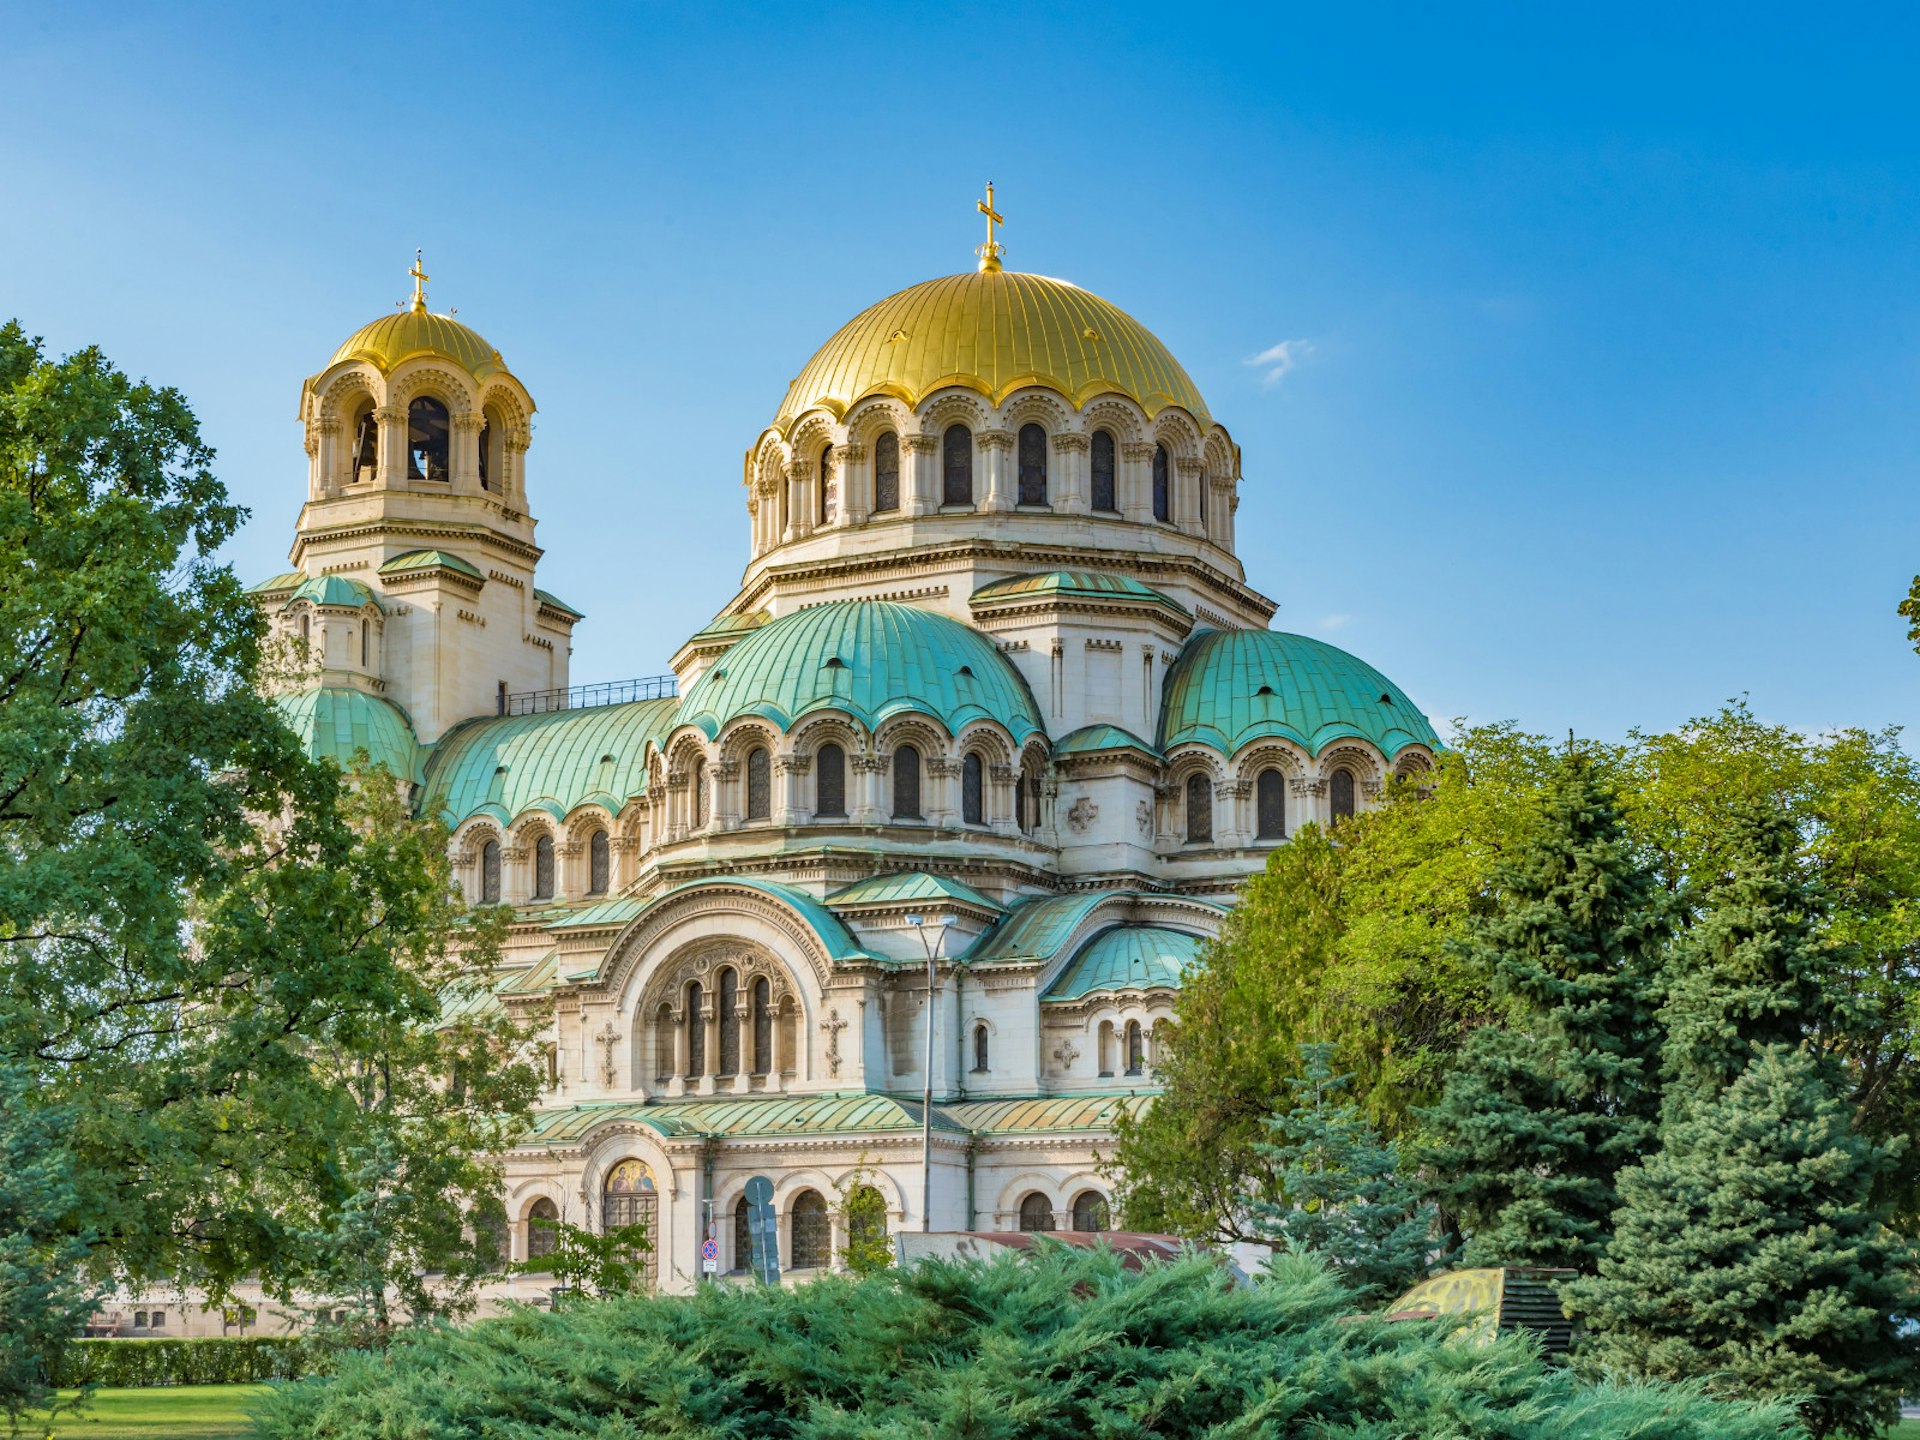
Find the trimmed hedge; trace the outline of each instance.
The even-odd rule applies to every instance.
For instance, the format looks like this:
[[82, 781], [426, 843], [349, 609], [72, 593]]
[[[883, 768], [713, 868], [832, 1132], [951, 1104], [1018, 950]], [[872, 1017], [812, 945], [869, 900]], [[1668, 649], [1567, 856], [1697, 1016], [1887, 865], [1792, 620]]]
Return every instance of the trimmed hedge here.
[[135, 1387], [253, 1383], [275, 1380], [293, 1380], [327, 1371], [331, 1357], [302, 1337], [221, 1337], [130, 1339], [75, 1339], [61, 1351], [52, 1380], [58, 1388], [75, 1388], [89, 1384], [112, 1387]]

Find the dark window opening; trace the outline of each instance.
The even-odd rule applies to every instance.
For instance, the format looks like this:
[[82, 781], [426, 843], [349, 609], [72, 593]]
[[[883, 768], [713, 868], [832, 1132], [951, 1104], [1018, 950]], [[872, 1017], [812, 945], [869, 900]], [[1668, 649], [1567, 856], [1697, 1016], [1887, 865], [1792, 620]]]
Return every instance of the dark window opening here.
[[898, 437], [893, 431], [882, 432], [875, 442], [874, 508], [875, 513], [898, 510], [900, 502], [900, 450]]
[[921, 757], [916, 747], [910, 746], [899, 746], [893, 753], [893, 819], [921, 819]]
[[845, 817], [845, 752], [836, 744], [827, 744], [820, 747], [815, 756], [816, 782], [816, 817]]
[[499, 902], [501, 897], [501, 851], [498, 841], [489, 840], [483, 845], [481, 855], [481, 898], [483, 903], [493, 904]]
[[1279, 770], [1270, 768], [1261, 771], [1256, 782], [1256, 805], [1257, 837], [1263, 839], [1280, 839], [1286, 836], [1284, 799], [1285, 779]]
[[749, 754], [747, 760], [747, 794], [746, 819], [751, 820], [765, 820], [770, 818], [770, 803], [771, 789], [769, 752], [763, 748], [755, 748]]
[[589, 892], [596, 895], [605, 894], [610, 887], [610, 841], [606, 830], [595, 830], [589, 842]]
[[1169, 473], [1170, 457], [1165, 445], [1156, 445], [1152, 460], [1152, 512], [1155, 520], [1164, 522], [1170, 520], [1171, 500], [1171, 490]]
[[964, 757], [962, 773], [962, 815], [963, 823], [978, 825], [983, 823], [983, 764], [978, 752], [970, 752]]
[[1056, 1228], [1050, 1201], [1040, 1192], [1032, 1192], [1022, 1199], [1019, 1209], [1019, 1230], [1023, 1232], [1051, 1232]]
[[945, 431], [943, 443], [943, 505], [970, 506], [974, 503], [973, 490], [973, 439], [970, 431], [965, 425], [955, 424]]
[[752, 1074], [765, 1076], [772, 1070], [772, 1053], [773, 1021], [769, 981], [763, 977], [755, 980], [752, 987], [752, 1012], [753, 1040]]
[[1113, 435], [1104, 430], [1094, 432], [1091, 444], [1091, 508], [1095, 511], [1111, 513], [1117, 512], [1115, 442]]
[[1333, 772], [1330, 778], [1330, 805], [1333, 818], [1337, 820], [1352, 817], [1355, 813], [1355, 784], [1353, 775], [1350, 771], [1342, 769]]
[[1143, 1073], [1145, 1066], [1145, 1051], [1144, 1034], [1141, 1024], [1137, 1021], [1129, 1021], [1125, 1031], [1126, 1054], [1126, 1075], [1137, 1076]]
[[351, 481], [356, 484], [374, 479], [378, 461], [378, 423], [373, 409], [369, 407], [360, 414], [356, 425], [353, 446]]
[[491, 457], [493, 434], [492, 418], [486, 417], [483, 421], [479, 436], [477, 461], [479, 482], [483, 490], [491, 490]]
[[1047, 434], [1039, 424], [1029, 424], [1022, 427], [1018, 435], [1018, 504], [1025, 506], [1044, 506], [1048, 503], [1047, 468]]
[[823, 526], [829, 524], [834, 517], [833, 479], [833, 447], [829, 445], [822, 449], [819, 459], [816, 507], [816, 523]]
[[1110, 1213], [1108, 1201], [1096, 1191], [1087, 1191], [1076, 1197], [1072, 1207], [1072, 1227], [1074, 1231], [1084, 1233], [1095, 1233], [1107, 1230], [1110, 1225]]
[[719, 983], [719, 1074], [724, 1075], [737, 1075], [741, 1067], [741, 1039], [738, 1021], [739, 1002], [737, 973], [731, 968], [722, 971]]
[[1213, 840], [1213, 799], [1210, 778], [1196, 773], [1187, 779], [1185, 792], [1186, 808], [1186, 838], [1189, 843], [1205, 843]]
[[557, 1248], [558, 1238], [556, 1226], [559, 1219], [558, 1208], [552, 1200], [542, 1197], [534, 1201], [527, 1213], [527, 1257], [531, 1260], [552, 1255]]
[[703, 988], [697, 981], [688, 986], [685, 1021], [686, 1027], [686, 1059], [685, 1074], [687, 1078], [698, 1078], [706, 1073], [704, 994]]
[[825, 1201], [816, 1191], [807, 1190], [796, 1196], [791, 1211], [792, 1249], [791, 1268], [797, 1270], [821, 1269], [829, 1265], [831, 1260], [831, 1237], [829, 1213]]
[[974, 1064], [973, 1068], [976, 1073], [986, 1073], [989, 1068], [989, 1032], [986, 1024], [978, 1024], [974, 1032]]
[[535, 865], [534, 898], [538, 900], [552, 899], [555, 891], [555, 846], [550, 835], [541, 835], [535, 844]]
[[420, 397], [411, 402], [408, 414], [408, 478], [416, 480], [445, 481], [449, 479], [449, 415], [446, 405], [431, 397]]

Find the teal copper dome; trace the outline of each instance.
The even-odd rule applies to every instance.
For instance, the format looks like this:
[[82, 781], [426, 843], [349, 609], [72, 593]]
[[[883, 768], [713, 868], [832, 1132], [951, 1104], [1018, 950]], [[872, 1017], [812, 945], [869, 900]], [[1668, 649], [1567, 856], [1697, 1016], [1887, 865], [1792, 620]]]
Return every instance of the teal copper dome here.
[[1167, 681], [1161, 716], [1160, 747], [1163, 752], [1188, 741], [1204, 742], [1229, 755], [1254, 739], [1278, 737], [1292, 741], [1314, 755], [1339, 739], [1355, 738], [1370, 742], [1389, 759], [1411, 744], [1437, 748], [1439, 739], [1429, 722], [1399, 687], [1357, 657], [1318, 640], [1281, 631], [1209, 631], [1193, 638], [1184, 648]]
[[371, 589], [362, 582], [337, 575], [304, 578], [281, 606], [283, 610], [304, 599], [317, 606], [346, 607], [356, 608], [371, 605], [383, 610]]
[[814, 606], [769, 622], [734, 645], [695, 683], [682, 702], [676, 723], [696, 725], [711, 738], [737, 717], [757, 714], [785, 730], [812, 711], [844, 711], [871, 730], [897, 714], [918, 713], [935, 720], [951, 734], [976, 719], [993, 719], [1008, 729], [1017, 743], [1044, 727], [1027, 685], [986, 636], [957, 621], [923, 608], [885, 601], [843, 601]]
[[274, 704], [286, 724], [299, 737], [309, 758], [331, 760], [343, 769], [351, 769], [358, 753], [364, 751], [369, 761], [385, 766], [397, 780], [416, 783], [422, 779], [423, 752], [404, 713], [389, 701], [349, 688], [323, 687], [275, 697]]

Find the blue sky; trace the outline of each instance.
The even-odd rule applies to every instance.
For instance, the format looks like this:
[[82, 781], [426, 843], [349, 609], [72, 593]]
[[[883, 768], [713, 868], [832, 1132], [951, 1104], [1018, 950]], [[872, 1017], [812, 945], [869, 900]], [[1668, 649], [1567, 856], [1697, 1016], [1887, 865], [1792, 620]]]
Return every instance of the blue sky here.
[[1920, 89], [1911, 80], [1920, 12], [1889, 7], [1647, 6], [672, 6], [59, 6], [1, 0], [0, 306], [60, 352], [97, 342], [126, 369], [186, 391], [252, 519], [230, 557], [249, 579], [281, 570], [304, 485], [297, 390], [344, 336], [402, 296], [414, 246], [425, 247], [435, 308], [453, 306], [500, 349], [542, 407], [529, 469], [546, 585], [589, 613], [573, 655], [577, 681], [649, 674], [731, 595], [747, 553], [740, 459], [808, 355], [848, 316], [893, 289], [970, 265], [980, 184], [996, 181], [1009, 267], [1071, 278], [1136, 314], [1178, 354], [1245, 452], [1240, 544], [1251, 581], [1281, 603], [1276, 623], [1345, 645], [1396, 678], [1429, 712], [1607, 736], [1670, 724], [1744, 691], [1763, 716], [1801, 727], [1901, 724], [1916, 714], [1920, 669], [1893, 609], [1920, 564]]

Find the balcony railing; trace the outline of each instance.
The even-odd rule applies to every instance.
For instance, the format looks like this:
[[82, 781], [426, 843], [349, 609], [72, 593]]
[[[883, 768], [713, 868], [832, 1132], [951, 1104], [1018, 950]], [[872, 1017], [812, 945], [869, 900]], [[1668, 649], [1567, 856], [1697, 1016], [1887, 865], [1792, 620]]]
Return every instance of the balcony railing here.
[[664, 675], [549, 690], [500, 694], [497, 713], [504, 716], [519, 716], [675, 697], [678, 693], [676, 675]]

